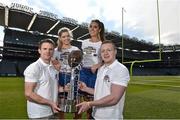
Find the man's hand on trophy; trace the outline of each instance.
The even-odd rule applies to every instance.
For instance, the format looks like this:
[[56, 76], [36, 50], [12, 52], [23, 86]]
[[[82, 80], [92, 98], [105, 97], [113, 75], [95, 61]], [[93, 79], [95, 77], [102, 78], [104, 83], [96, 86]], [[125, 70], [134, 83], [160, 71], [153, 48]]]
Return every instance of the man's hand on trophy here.
[[64, 92], [63, 86], [59, 86], [58, 92], [60, 92], [60, 93]]
[[78, 83], [78, 87], [81, 91], [86, 92], [87, 86], [84, 82], [80, 81]]
[[51, 107], [53, 112], [56, 113], [60, 111], [61, 110], [58, 106], [57, 103], [51, 102], [50, 101], [50, 105]]
[[71, 85], [72, 84], [68, 83], [64, 86], [64, 91], [67, 92], [71, 91], [70, 90], [70, 87]]
[[79, 108], [78, 113], [78, 114], [82, 114], [80, 113], [87, 111], [90, 107], [91, 109], [90, 102], [88, 102], [84, 101], [84, 102], [78, 104], [75, 106]]
[[61, 65], [60, 61], [57, 60], [52, 58], [51, 61], [52, 64], [57, 71], [60, 71]]

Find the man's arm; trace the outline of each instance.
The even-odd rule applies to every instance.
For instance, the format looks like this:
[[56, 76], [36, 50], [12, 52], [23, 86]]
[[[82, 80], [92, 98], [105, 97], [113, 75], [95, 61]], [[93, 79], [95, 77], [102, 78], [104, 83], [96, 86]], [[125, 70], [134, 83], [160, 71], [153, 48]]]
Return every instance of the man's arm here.
[[98, 107], [111, 106], [117, 104], [123, 95], [125, 91], [126, 87], [124, 86], [113, 84], [111, 86], [111, 94], [104, 97], [98, 100], [87, 102], [83, 102], [75, 106], [80, 107], [78, 112], [79, 114], [87, 110], [93, 106], [100, 106]]
[[35, 93], [34, 92], [35, 86], [36, 88], [37, 83], [33, 82], [25, 82], [25, 96], [27, 100], [38, 103], [39, 104], [43, 104], [51, 106], [51, 108], [52, 108], [54, 112], [56, 112], [60, 110], [61, 109], [57, 107], [56, 103], [54, 103], [54, 102], [44, 98], [39, 95]]
[[89, 105], [92, 106], [100, 106], [98, 107], [111, 106], [117, 104], [123, 95], [125, 91], [126, 87], [124, 86], [113, 84], [111, 86], [111, 94], [102, 98], [98, 100], [89, 102]]
[[87, 87], [87, 85], [83, 82], [79, 82], [79, 89], [84, 92], [94, 95], [94, 89], [89, 87]]

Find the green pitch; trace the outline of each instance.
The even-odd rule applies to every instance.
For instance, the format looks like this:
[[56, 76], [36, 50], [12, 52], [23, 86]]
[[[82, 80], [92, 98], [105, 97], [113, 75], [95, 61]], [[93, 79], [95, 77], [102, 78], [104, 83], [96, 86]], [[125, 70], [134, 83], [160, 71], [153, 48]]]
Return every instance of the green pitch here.
[[125, 113], [125, 118], [130, 119], [128, 118], [145, 119], [180, 119], [180, 76], [143, 76], [139, 77], [133, 77], [130, 82], [127, 92], [126, 96]]
[[[132, 77], [127, 90], [126, 95], [126, 100], [124, 110], [124, 118], [127, 119], [180, 119], [180, 76], [140, 76], [142, 77], [138, 76], [136, 77]], [[5, 118], [5, 119], [16, 118], [16, 119], [23, 118], [27, 118], [26, 107], [26, 101], [24, 95], [24, 83], [23, 78], [15, 77], [0, 77], [0, 119]], [[72, 114], [68, 114], [66, 118], [72, 118]]]

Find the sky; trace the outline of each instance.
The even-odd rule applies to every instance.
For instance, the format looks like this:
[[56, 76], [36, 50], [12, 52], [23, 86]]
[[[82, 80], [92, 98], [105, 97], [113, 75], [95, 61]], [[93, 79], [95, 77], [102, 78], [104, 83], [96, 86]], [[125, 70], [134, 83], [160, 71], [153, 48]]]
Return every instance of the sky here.
[[[159, 41], [158, 36], [158, 28], [157, 1], [158, 1], [159, 5], [160, 29], [161, 43], [165, 45], [173, 45], [177, 44], [180, 45], [180, 0], [4, 0], [0, 0], [0, 3], [10, 6], [11, 3], [17, 3], [21, 4], [26, 5], [33, 8], [33, 12], [38, 13], [42, 10], [54, 13], [58, 15], [58, 18], [67, 17], [72, 18], [78, 21], [78, 23], [86, 22], [89, 23], [93, 19], [99, 19], [104, 23], [105, 27], [109, 32], [114, 31], [119, 32], [122, 36], [122, 19], [123, 21], [123, 33], [131, 37], [135, 37], [140, 40], [144, 40], [147, 42], [151, 42], [157, 45]], [[0, 41], [3, 37], [2, 27], [0, 27]], [[122, 17], [122, 8], [124, 9], [123, 14], [123, 20]]]

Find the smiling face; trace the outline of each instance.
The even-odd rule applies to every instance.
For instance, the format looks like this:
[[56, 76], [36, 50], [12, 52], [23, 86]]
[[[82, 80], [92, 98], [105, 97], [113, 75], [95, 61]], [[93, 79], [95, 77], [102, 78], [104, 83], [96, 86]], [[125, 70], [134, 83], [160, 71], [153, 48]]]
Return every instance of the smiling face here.
[[66, 32], [62, 32], [62, 33], [59, 37], [59, 38], [61, 41], [63, 45], [69, 45], [70, 43], [70, 39], [71, 37], [68, 31]]
[[103, 60], [105, 64], [109, 65], [113, 63], [116, 58], [117, 51], [116, 50], [112, 44], [110, 43], [105, 43], [104, 45], [103, 43], [100, 50], [102, 59]]
[[43, 42], [41, 46], [38, 50], [39, 54], [40, 54], [40, 58], [46, 63], [49, 64], [50, 61], [52, 56], [53, 56], [54, 49], [54, 45], [50, 43], [46, 42], [44, 42], [44, 44]]
[[98, 24], [99, 23], [93, 22], [92, 21], [88, 29], [91, 37], [98, 37], [101, 30]]

